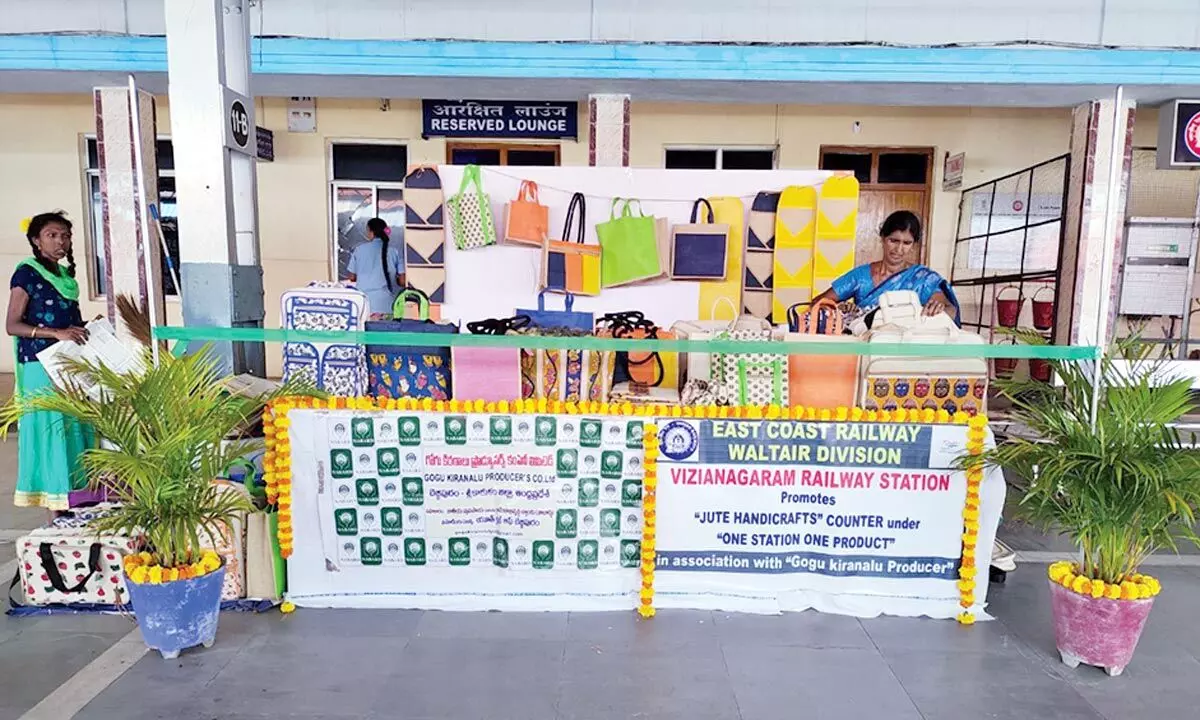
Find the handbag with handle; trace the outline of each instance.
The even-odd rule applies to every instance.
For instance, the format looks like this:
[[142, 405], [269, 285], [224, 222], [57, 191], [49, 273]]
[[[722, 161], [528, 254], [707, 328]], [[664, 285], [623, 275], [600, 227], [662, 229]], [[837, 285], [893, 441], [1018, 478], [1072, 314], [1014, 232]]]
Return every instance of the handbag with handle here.
[[[693, 204], [690, 223], [676, 225], [672, 228], [670, 252], [670, 278], [678, 280], [725, 280], [727, 272], [727, 260], [730, 228], [728, 224], [715, 224], [712, 205], [707, 199], [699, 198]], [[702, 208], [707, 212], [703, 215], [699, 214]]]
[[[662, 276], [664, 271], [661, 263], [657, 225], [654, 217], [644, 215], [637, 200], [614, 198], [612, 205], [610, 220], [596, 225], [596, 231], [602, 251], [601, 264], [601, 284], [604, 288], [625, 285]], [[634, 215], [634, 204], [638, 209]]]
[[[561, 348], [557, 349], [520, 349], [521, 397], [525, 399], [542, 399], [575, 402], [582, 401], [607, 402], [613, 386], [614, 365], [616, 353], [612, 351]], [[575, 329], [562, 327], [529, 329], [528, 334], [586, 338], [590, 333]]]
[[135, 538], [117, 535], [98, 536], [88, 526], [60, 527], [54, 526], [34, 530], [16, 542], [19, 580], [26, 604], [37, 606], [94, 604], [99, 605], [121, 605], [129, 601], [122, 565], [123, 557], [138, 550]]
[[[547, 239], [543, 246], [541, 269], [541, 285], [545, 290], [595, 296], [601, 292], [601, 248], [597, 245], [586, 244], [584, 238], [586, 215], [586, 202], [583, 193], [574, 193], [567, 212], [561, 240]], [[575, 230], [575, 242], [570, 241], [573, 226]]]
[[[784, 405], [789, 403], [787, 381], [787, 361], [785, 356], [765, 353], [723, 353], [713, 358], [714, 371], [720, 375], [715, 379], [723, 384], [732, 402], [739, 405], [764, 405], [773, 404]], [[770, 341], [776, 338], [772, 329], [736, 329], [716, 335], [720, 339], [746, 342], [759, 341]]]
[[[448, 399], [452, 397], [450, 348], [443, 346], [408, 346], [367, 344], [371, 393], [378, 397], [389, 398], [413, 397], [417, 398]], [[440, 334], [456, 334], [460, 330], [456, 324], [434, 322], [429, 317], [429, 299], [423, 293], [410, 289], [402, 292], [397, 298], [393, 309], [394, 317], [402, 319], [368, 321], [365, 328], [369, 331], [402, 332]], [[420, 320], [403, 319], [404, 305], [409, 301], [418, 303]]]
[[489, 198], [483, 190], [480, 169], [478, 165], [468, 165], [464, 167], [459, 193], [445, 201], [453, 221], [453, 237], [457, 248], [461, 250], [475, 249], [495, 244], [497, 240], [494, 219]]
[[[657, 351], [644, 351], [628, 352], [622, 351], [615, 354], [614, 385], [628, 383], [650, 387], [666, 388], [677, 391], [681, 385], [679, 353], [665, 353]], [[596, 321], [596, 337], [623, 339], [656, 339], [670, 340], [677, 339], [674, 332], [660, 328], [640, 311], [626, 311], [605, 314]]]
[[[788, 399], [790, 404], [801, 406], [832, 409], [855, 405], [858, 384], [859, 357], [855, 355], [807, 355], [789, 354], [788, 359]], [[794, 305], [788, 311], [789, 332], [785, 336], [785, 340], [791, 342], [861, 342], [852, 336], [843, 334], [844, 318], [835, 301], [823, 300], [809, 306], [805, 303]], [[801, 312], [801, 308], [807, 307], [807, 311]]]
[[540, 248], [548, 232], [548, 208], [540, 203], [538, 196], [538, 186], [536, 182], [528, 180], [522, 180], [517, 197], [507, 204], [504, 238], [504, 243]]
[[[763, 319], [749, 315], [743, 315], [733, 320], [705, 320], [677, 321], [671, 328], [677, 338], [696, 341], [711, 340], [719, 334], [735, 330], [747, 330], [770, 333], [770, 323]], [[684, 382], [699, 380], [707, 383], [713, 380], [712, 354], [705, 352], [690, 352], [680, 354], [680, 371]], [[738, 308], [729, 297], [720, 297], [714, 303], [714, 310], [710, 316], [717, 317], [716, 306], [722, 304], [728, 304], [736, 317]]]
[[[452, 352], [452, 366], [455, 382], [455, 398], [469, 400], [481, 399], [485, 401], [515, 400], [522, 398], [520, 348], [512, 347], [453, 347]], [[467, 329], [470, 333], [480, 335], [502, 335], [528, 327], [531, 321], [527, 316], [519, 315], [511, 318], [491, 319], [467, 323]]]
[[[628, 370], [628, 375], [631, 382], [651, 387], [660, 387], [678, 390], [680, 386], [680, 365], [678, 353], [654, 351], [631, 351], [625, 354], [624, 362]], [[671, 340], [677, 339], [673, 331], [660, 329], [654, 322], [644, 318], [637, 322], [630, 324], [619, 324], [613, 327], [613, 338], [624, 339]]]
[[545, 301], [546, 291], [542, 290], [538, 295], [536, 309], [517, 309], [515, 314], [525, 316], [530, 319], [530, 327], [542, 329], [555, 328], [567, 328], [591, 334], [593, 328], [594, 318], [593, 313], [578, 311], [573, 311], [575, 296], [567, 292], [564, 297], [564, 310], [547, 310]]

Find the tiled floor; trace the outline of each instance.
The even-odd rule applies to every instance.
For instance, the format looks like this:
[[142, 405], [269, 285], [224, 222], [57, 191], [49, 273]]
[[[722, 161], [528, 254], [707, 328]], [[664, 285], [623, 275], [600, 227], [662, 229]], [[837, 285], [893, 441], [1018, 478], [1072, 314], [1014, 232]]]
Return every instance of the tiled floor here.
[[[974, 720], [1195, 718], [1200, 702], [1200, 628], [1193, 619], [1200, 592], [1200, 569], [1158, 568], [1166, 589], [1155, 605], [1136, 658], [1121, 678], [1110, 678], [1095, 668], [1068, 669], [1057, 660], [1050, 620], [1044, 566], [1022, 566], [1004, 586], [992, 586], [992, 611], [1000, 620], [963, 628], [952, 622], [891, 618], [865, 620], [808, 613], [772, 617], [668, 610], [645, 622], [632, 614], [458, 614], [406, 611], [299, 610], [291, 616], [224, 613], [215, 648], [188, 652], [175, 662], [147, 654], [75, 716], [85, 720], [304, 718], [382, 718], [480, 720], [738, 719], [773, 720], [784, 718]], [[133, 627], [121, 617], [62, 616], [0, 620], [0, 718], [16, 718]]]
[[[966, 628], [952, 622], [891, 618], [863, 620], [810, 613], [776, 616], [664, 611], [651, 621], [639, 621], [635, 614], [459, 614], [403, 611], [299, 610], [293, 615], [224, 613], [214, 649], [189, 651], [173, 662], [147, 653], [75, 716], [85, 720], [327, 718], [403, 718], [407, 720], [658, 720], [781, 720], [787, 718], [899, 720], [1191, 719], [1200, 713], [1200, 625], [1193, 620], [1200, 595], [1200, 567], [1154, 568], [1164, 585], [1134, 660], [1121, 678], [1109, 678], [1095, 668], [1068, 669], [1059, 662], [1054, 646], [1044, 566], [1025, 564], [990, 591], [991, 611], [999, 620]], [[0, 720], [17, 719], [133, 629], [132, 620], [114, 616], [0, 617]], [[11, 508], [12, 473], [0, 472], [0, 531], [41, 525], [45, 513]], [[1066, 550], [1070, 545], [1009, 522], [1001, 535], [1019, 550]], [[15, 466], [15, 441], [0, 442], [0, 468]], [[0, 567], [12, 558], [12, 544], [0, 538]]]

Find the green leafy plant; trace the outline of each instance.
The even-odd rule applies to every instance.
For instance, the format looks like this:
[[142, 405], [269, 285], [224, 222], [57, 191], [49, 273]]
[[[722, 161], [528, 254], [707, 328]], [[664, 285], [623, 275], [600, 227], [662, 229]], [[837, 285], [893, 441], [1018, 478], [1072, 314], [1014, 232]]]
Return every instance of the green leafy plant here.
[[252, 450], [250, 442], [226, 439], [251, 423], [275, 395], [314, 394], [291, 384], [268, 396], [246, 398], [226, 391], [217, 360], [208, 348], [180, 358], [160, 351], [157, 366], [146, 348], [143, 372], [119, 373], [88, 361], [70, 360], [65, 368], [68, 387], [15, 399], [0, 410], [0, 425], [5, 433], [24, 414], [40, 411], [56, 411], [91, 426], [105, 442], [85, 452], [81, 460], [93, 487], [105, 486], [120, 505], [111, 513], [92, 522], [93, 530], [143, 537], [157, 563], [168, 568], [189, 563], [200, 557], [202, 530], [210, 537], [218, 537], [221, 525], [252, 506], [241, 493], [224, 491], [212, 482], [236, 460]]
[[[1174, 425], [1193, 408], [1191, 382], [1164, 374], [1161, 361], [1149, 359], [1149, 347], [1135, 339], [1120, 342], [1099, 361], [1099, 387], [1094, 383], [1094, 364], [1052, 362], [1062, 386], [1027, 380], [997, 381], [997, 386], [1013, 403], [1012, 416], [1020, 431], [983, 455], [984, 462], [1005, 468], [1022, 494], [1018, 512], [1044, 530], [1063, 532], [1076, 541], [1083, 554], [1078, 574], [1107, 583], [1120, 583], [1135, 573], [1146, 557], [1159, 548], [1177, 549], [1178, 539], [1200, 544], [1193, 527], [1200, 498], [1200, 452], [1186, 443]], [[1040, 338], [1022, 337], [1029, 344], [1044, 343]]]

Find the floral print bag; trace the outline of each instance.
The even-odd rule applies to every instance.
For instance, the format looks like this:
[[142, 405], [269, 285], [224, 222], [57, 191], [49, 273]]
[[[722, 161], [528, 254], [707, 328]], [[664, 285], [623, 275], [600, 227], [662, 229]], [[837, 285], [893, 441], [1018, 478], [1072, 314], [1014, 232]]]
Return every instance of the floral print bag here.
[[[443, 400], [452, 398], [451, 367], [451, 351], [450, 347], [397, 345], [368, 343], [366, 348], [368, 361], [370, 393], [381, 398], [428, 398]], [[438, 323], [429, 319], [429, 299], [420, 291], [409, 289], [400, 294], [393, 310], [394, 316], [402, 319], [370, 321], [366, 322], [366, 331], [442, 334], [458, 334], [459, 326], [448, 323]], [[404, 304], [409, 301], [418, 302], [420, 320], [403, 319]]]

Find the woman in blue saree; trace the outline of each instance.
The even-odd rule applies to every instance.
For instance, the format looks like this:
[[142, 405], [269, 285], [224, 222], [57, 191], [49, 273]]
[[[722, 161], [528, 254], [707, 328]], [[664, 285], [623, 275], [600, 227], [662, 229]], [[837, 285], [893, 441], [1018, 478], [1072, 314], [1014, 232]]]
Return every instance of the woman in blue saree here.
[[888, 216], [879, 231], [884, 251], [882, 260], [859, 266], [834, 281], [831, 288], [820, 294], [814, 301], [830, 299], [840, 302], [853, 301], [858, 311], [865, 315], [877, 309], [882, 294], [892, 291], [908, 290], [916, 292], [924, 309], [924, 314], [930, 316], [944, 313], [953, 318], [956, 324], [961, 324], [959, 303], [948, 282], [935, 271], [914, 261], [916, 247], [921, 243], [922, 228], [919, 218], [909, 211], [897, 211]]

